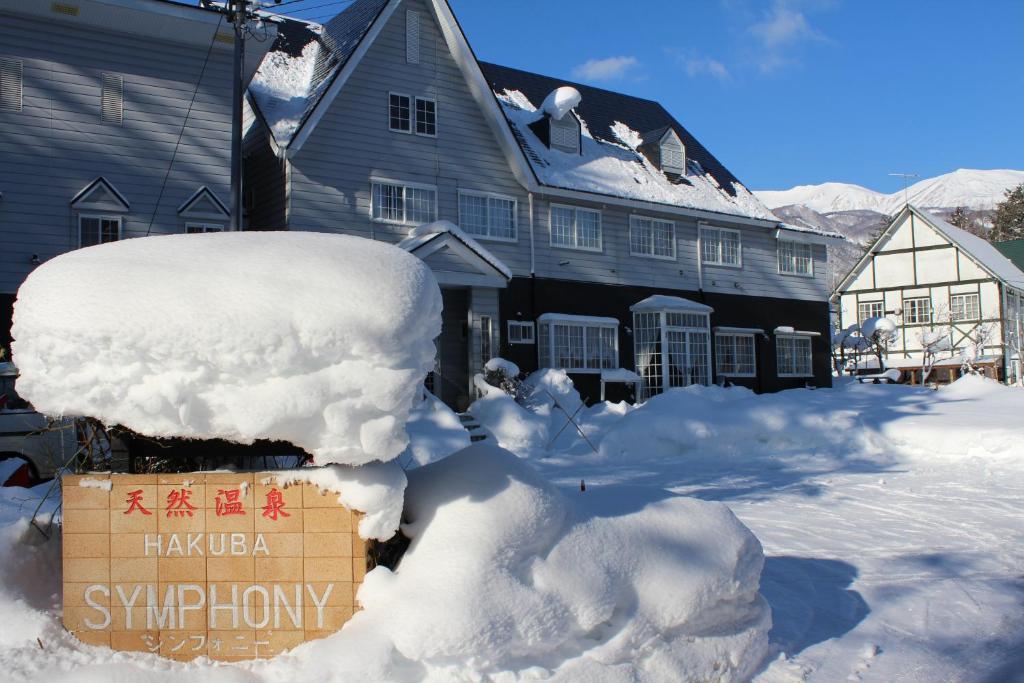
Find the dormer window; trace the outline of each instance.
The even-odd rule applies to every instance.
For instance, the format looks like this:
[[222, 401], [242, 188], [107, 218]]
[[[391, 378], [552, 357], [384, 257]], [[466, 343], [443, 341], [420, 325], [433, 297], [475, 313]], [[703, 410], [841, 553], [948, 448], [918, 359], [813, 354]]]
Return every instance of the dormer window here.
[[561, 120], [549, 119], [550, 131], [550, 146], [565, 152], [575, 154], [579, 153], [580, 124], [572, 114], [566, 116]]
[[645, 155], [652, 164], [668, 176], [677, 178], [685, 175], [686, 165], [686, 158], [685, 147], [675, 130], [668, 125], [642, 135], [642, 143], [637, 149]]
[[539, 110], [542, 117], [528, 125], [541, 141], [550, 148], [571, 154], [581, 154], [581, 134], [582, 128], [580, 120], [573, 110], [581, 102], [581, 95], [576, 89], [568, 86], [562, 86], [551, 92], [544, 101]]

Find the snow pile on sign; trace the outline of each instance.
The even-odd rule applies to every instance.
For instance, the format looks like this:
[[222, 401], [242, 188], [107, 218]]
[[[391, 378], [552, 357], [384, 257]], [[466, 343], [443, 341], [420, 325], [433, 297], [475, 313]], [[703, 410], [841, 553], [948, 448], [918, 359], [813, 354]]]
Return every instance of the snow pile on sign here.
[[540, 110], [519, 90], [506, 90], [495, 94], [539, 180], [549, 186], [625, 197], [639, 200], [756, 218], [777, 222], [777, 218], [748, 190], [739, 183], [733, 183], [734, 196], [727, 192], [694, 159], [690, 161], [684, 183], [673, 183], [643, 155], [635, 149], [642, 136], [618, 121], [607, 134], [619, 142], [595, 138], [583, 120], [581, 154], [570, 154], [547, 148], [528, 126], [541, 116], [541, 112], [566, 114], [565, 105], [575, 105], [570, 93], [560, 88], [551, 93]]
[[[57, 611], [44, 599], [27, 603], [31, 595], [57, 592], [59, 562], [48, 569], [25, 540], [43, 541], [23, 520], [0, 533], [0, 568], [12, 570], [0, 591], [0, 620], [20, 629], [0, 638], [0, 663], [8, 680], [130, 680], [136, 683], [189, 680], [223, 683], [238, 681], [509, 681], [746, 680], [766, 655], [770, 612], [758, 589], [763, 557], [759, 542], [724, 505], [671, 496], [662, 490], [618, 487], [561, 493], [520, 459], [494, 446], [476, 444], [444, 460], [409, 472], [405, 530], [412, 543], [395, 572], [379, 566], [368, 573], [357, 597], [362, 608], [339, 633], [305, 644], [270, 661], [211, 666], [209, 662], [171, 663], [146, 653], [126, 653], [85, 646], [61, 630]], [[17, 568], [28, 566], [36, 573], [30, 577]], [[59, 548], [56, 539], [42, 548]]]
[[395, 458], [408, 444], [404, 426], [421, 380], [433, 366], [434, 339], [440, 332], [441, 294], [424, 262], [392, 246], [355, 237], [300, 232], [224, 233], [132, 239], [66, 253], [37, 268], [21, 287], [15, 307], [13, 356], [20, 370], [19, 393], [47, 414], [86, 415], [154, 437], [222, 438], [244, 443], [259, 439], [288, 441], [314, 454], [317, 464], [338, 463], [356, 464]]

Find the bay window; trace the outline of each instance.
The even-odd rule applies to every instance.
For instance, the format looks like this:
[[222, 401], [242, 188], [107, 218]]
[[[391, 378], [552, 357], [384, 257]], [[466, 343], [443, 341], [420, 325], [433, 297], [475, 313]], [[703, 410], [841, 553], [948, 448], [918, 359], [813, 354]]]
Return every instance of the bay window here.
[[614, 319], [549, 313], [538, 317], [537, 340], [540, 367], [558, 368], [573, 372], [598, 372], [603, 369], [614, 369], [618, 367], [618, 321]]

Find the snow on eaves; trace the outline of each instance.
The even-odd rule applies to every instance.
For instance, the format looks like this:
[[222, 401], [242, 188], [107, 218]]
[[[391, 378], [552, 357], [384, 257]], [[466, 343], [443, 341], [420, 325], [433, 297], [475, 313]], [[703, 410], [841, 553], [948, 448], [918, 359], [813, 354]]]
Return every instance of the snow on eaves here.
[[447, 220], [439, 220], [429, 223], [423, 224], [411, 229], [407, 238], [399, 242], [397, 246], [411, 253], [439, 235], [448, 233], [460, 241], [508, 279], [512, 279], [512, 271], [499, 259], [476, 240], [452, 222]]
[[833, 239], [846, 241], [849, 239], [844, 235], [837, 232], [806, 226], [789, 223], [781, 223], [780, 226], [782, 230], [804, 233], [812, 234]]
[[616, 122], [607, 133], [619, 143], [594, 136], [582, 120], [582, 154], [576, 155], [550, 149], [540, 141], [529, 127], [540, 115], [527, 96], [518, 90], [504, 90], [495, 94], [515, 135], [540, 182], [547, 186], [693, 209], [778, 222], [763, 204], [741, 184], [733, 183], [736, 196], [731, 196], [693, 160], [688, 161], [688, 173], [682, 182], [672, 182], [645, 157], [635, 150], [641, 135], [621, 122]]

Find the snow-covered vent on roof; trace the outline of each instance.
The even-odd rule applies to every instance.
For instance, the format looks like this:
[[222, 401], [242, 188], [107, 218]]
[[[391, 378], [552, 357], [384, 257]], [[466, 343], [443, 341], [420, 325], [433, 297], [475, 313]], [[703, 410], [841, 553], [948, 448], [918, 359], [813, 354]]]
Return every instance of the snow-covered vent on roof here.
[[582, 127], [580, 120], [573, 112], [574, 108], [579, 105], [581, 98], [579, 91], [569, 86], [562, 86], [551, 92], [542, 103], [540, 110], [541, 117], [530, 125], [539, 138], [550, 148], [573, 154], [580, 154]]
[[404, 426], [420, 383], [434, 363], [433, 339], [440, 333], [441, 293], [428, 267], [419, 259], [393, 246], [354, 237], [300, 232], [222, 233], [138, 238], [69, 252], [38, 267], [20, 288], [15, 306], [13, 354], [21, 372], [19, 394], [50, 415], [87, 415], [155, 437], [222, 438], [244, 443], [259, 439], [288, 441], [314, 454], [317, 463], [360, 464], [397, 457], [408, 443]]

